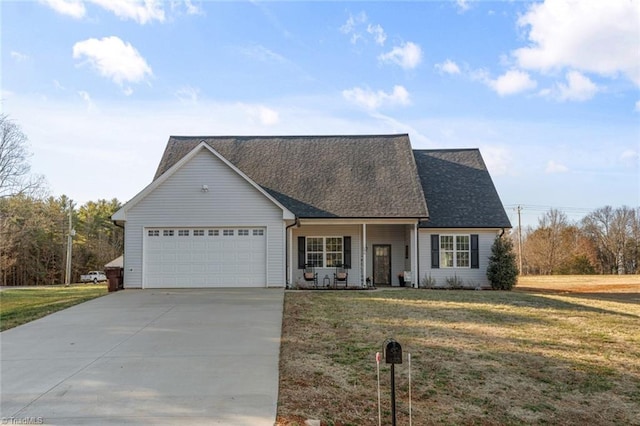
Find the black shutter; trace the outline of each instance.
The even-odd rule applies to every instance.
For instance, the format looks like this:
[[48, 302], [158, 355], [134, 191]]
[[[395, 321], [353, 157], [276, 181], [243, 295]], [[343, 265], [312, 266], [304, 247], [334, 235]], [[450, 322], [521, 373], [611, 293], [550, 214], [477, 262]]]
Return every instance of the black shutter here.
[[343, 247], [344, 267], [348, 269], [352, 268], [351, 267], [351, 237], [349, 236], [344, 236], [343, 239]]
[[435, 269], [439, 268], [439, 235], [437, 234], [432, 234], [431, 237], [431, 269]]
[[478, 234], [471, 234], [470, 238], [471, 258], [471, 265], [470, 263], [471, 268], [475, 269], [479, 269], [479, 251]]
[[306, 259], [306, 241], [304, 236], [300, 236], [299, 238], [298, 236], [298, 269], [305, 269]]

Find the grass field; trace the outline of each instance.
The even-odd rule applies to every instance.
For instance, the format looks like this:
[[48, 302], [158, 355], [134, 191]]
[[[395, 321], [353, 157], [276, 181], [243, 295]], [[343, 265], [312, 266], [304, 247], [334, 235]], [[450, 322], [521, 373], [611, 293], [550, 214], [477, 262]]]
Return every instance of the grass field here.
[[52, 313], [100, 296], [107, 294], [107, 285], [73, 285], [71, 286], [58, 286], [10, 289], [3, 289], [0, 293], [0, 332], [48, 315]]
[[[409, 390], [407, 354], [411, 353], [412, 423], [416, 425], [444, 424], [455, 425], [553, 424], [570, 425], [640, 425], [640, 277], [556, 277], [522, 277], [516, 291], [383, 290], [362, 292], [290, 291], [286, 293], [281, 352], [278, 425], [303, 425], [306, 419], [320, 419], [323, 425], [376, 425], [378, 421], [375, 354], [387, 337], [393, 337], [402, 344], [406, 362], [396, 367], [397, 420], [400, 425], [409, 425]], [[381, 363], [382, 424], [390, 424], [389, 367]]]

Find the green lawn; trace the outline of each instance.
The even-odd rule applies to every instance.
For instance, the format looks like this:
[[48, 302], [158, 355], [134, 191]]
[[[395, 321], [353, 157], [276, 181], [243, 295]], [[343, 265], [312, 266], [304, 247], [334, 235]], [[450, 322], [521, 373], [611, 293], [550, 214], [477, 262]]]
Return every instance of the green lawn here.
[[[396, 368], [398, 424], [409, 424], [407, 352], [412, 356], [412, 418], [415, 425], [520, 425], [524, 424], [601, 425], [640, 425], [640, 306], [636, 293], [620, 294], [616, 301], [592, 295], [527, 292], [420, 290], [405, 289], [364, 292], [330, 291], [290, 291], [286, 293], [280, 364], [280, 384], [277, 425], [304, 425], [305, 419], [320, 419], [323, 426], [378, 424], [375, 354], [390, 335], [403, 345], [406, 361]], [[390, 424], [389, 367], [383, 363], [381, 367], [383, 424]]]
[[71, 286], [60, 286], [8, 289], [0, 291], [0, 332], [9, 329], [94, 298], [107, 294], [107, 285], [73, 285]]

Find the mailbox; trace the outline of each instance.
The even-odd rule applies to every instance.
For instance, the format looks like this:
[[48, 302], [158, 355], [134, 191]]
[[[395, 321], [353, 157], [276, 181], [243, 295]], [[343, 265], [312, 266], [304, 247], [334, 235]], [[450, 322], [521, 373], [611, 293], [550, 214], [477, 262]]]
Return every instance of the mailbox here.
[[400, 344], [393, 339], [391, 337], [385, 341], [383, 349], [384, 356], [386, 364], [402, 364], [402, 348]]

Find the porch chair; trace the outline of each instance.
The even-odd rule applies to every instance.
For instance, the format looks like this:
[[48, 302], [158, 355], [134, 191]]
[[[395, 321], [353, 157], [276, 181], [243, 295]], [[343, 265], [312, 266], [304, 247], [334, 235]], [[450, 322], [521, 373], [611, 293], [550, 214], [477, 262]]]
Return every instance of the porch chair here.
[[342, 264], [338, 264], [334, 273], [334, 279], [333, 284], [336, 289], [339, 282], [344, 282], [345, 288], [349, 287], [348, 286], [348, 273], [346, 268]]
[[313, 264], [305, 264], [305, 268], [303, 273], [303, 277], [305, 281], [309, 282], [313, 282], [314, 288], [318, 288], [318, 275], [316, 271], [315, 273], [315, 269]]

